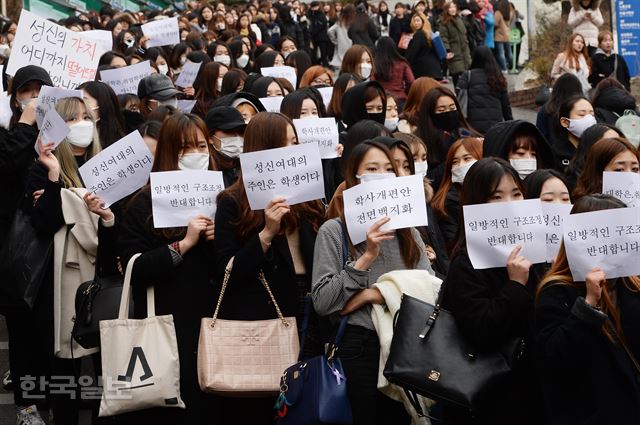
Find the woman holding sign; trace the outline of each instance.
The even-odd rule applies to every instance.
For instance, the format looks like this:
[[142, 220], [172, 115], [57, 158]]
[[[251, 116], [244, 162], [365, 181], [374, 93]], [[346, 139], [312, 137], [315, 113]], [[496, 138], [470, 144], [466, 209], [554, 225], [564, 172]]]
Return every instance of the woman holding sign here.
[[[544, 407], [547, 423], [551, 425], [587, 423], [600, 424], [632, 425], [640, 423], [640, 388], [638, 384], [640, 351], [640, 276], [633, 276], [611, 279], [598, 267], [594, 267], [586, 276], [585, 281], [577, 281], [573, 278], [564, 243], [551, 269], [542, 281], [538, 290], [536, 305], [536, 336], [540, 365], [541, 381], [544, 391]], [[595, 194], [585, 196], [576, 202], [571, 212], [575, 214], [626, 207], [622, 201], [606, 195]]]
[[[477, 270], [472, 265], [468, 251], [466, 234], [464, 226], [460, 231], [453, 253], [449, 271], [443, 287], [442, 307], [453, 313], [463, 335], [475, 348], [495, 351], [508, 341], [518, 337], [530, 340], [530, 320], [533, 310], [533, 298], [537, 280], [530, 271], [532, 263], [521, 254], [522, 246], [517, 245], [509, 255], [504, 267]], [[514, 367], [511, 378], [499, 387], [491, 390], [483, 395], [483, 402], [474, 418], [466, 411], [452, 407], [445, 407], [444, 415], [445, 423], [460, 424], [537, 424], [544, 423], [538, 418], [539, 404], [537, 399], [534, 369], [528, 351], [524, 351], [519, 363]], [[462, 186], [462, 205], [471, 205], [524, 200], [523, 189], [517, 171], [504, 160], [496, 158], [485, 158], [476, 162], [469, 170]]]

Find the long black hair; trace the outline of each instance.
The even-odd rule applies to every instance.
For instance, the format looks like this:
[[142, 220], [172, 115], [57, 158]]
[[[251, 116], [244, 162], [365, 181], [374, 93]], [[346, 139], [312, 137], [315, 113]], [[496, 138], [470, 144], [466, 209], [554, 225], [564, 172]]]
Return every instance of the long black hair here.
[[569, 73], [565, 73], [558, 78], [553, 85], [551, 95], [544, 107], [544, 111], [552, 116], [556, 115], [562, 103], [569, 98], [578, 95], [582, 95], [583, 93], [582, 85], [579, 79], [573, 74]]
[[580, 138], [580, 142], [573, 157], [568, 166], [565, 172], [568, 176], [577, 178], [582, 172], [586, 159], [588, 153], [591, 147], [598, 141], [603, 138], [605, 133], [610, 130], [617, 132], [619, 137], [625, 137], [621, 130], [611, 124], [603, 123], [597, 123], [585, 130]]
[[326, 112], [321, 95], [317, 89], [312, 87], [308, 87], [299, 89], [289, 94], [284, 97], [281, 105], [280, 112], [293, 120], [300, 118], [302, 104], [305, 99], [311, 99], [315, 104], [318, 111], [318, 117], [322, 118], [326, 116]]
[[388, 81], [392, 79], [393, 63], [399, 61], [408, 62], [405, 58], [401, 56], [396, 47], [396, 43], [389, 37], [384, 36], [379, 39], [376, 44], [374, 58], [374, 68], [376, 71], [376, 79], [379, 80]]
[[541, 169], [535, 171], [525, 178], [523, 182], [524, 190], [524, 195], [526, 199], [535, 199], [539, 198], [545, 182], [553, 178], [557, 178], [566, 186], [570, 193], [568, 181], [563, 174], [554, 169]]
[[493, 53], [488, 47], [482, 46], [476, 48], [473, 53], [470, 69], [483, 69], [487, 78], [487, 82], [490, 88], [497, 92], [502, 92], [507, 90], [507, 82]]
[[108, 85], [100, 81], [90, 81], [80, 85], [77, 89], [83, 89], [91, 96], [96, 99], [99, 110], [100, 119], [96, 123], [98, 131], [100, 143], [103, 149], [109, 146], [121, 138], [125, 136], [125, 121], [119, 106], [118, 98], [112, 88]]

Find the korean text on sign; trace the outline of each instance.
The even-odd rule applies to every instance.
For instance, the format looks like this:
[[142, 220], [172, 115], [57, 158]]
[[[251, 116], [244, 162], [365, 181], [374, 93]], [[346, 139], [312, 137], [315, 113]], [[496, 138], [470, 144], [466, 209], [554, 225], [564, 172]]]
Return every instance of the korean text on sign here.
[[587, 273], [597, 266], [604, 270], [607, 278], [611, 278], [640, 275], [640, 264], [638, 260], [640, 252], [640, 207], [621, 208], [576, 214], [572, 214], [566, 217], [563, 225], [564, 235], [564, 244], [572, 275], [574, 281], [584, 281]]
[[180, 42], [178, 21], [176, 16], [175, 18], [162, 19], [143, 24], [141, 27], [143, 34], [149, 38], [147, 42], [147, 48], [178, 44]]
[[36, 104], [36, 121], [39, 128], [41, 128], [43, 120], [48, 111], [55, 108], [56, 103], [62, 98], [75, 97], [83, 98], [82, 90], [70, 90], [42, 85]]
[[362, 183], [343, 191], [344, 211], [347, 228], [351, 240], [355, 245], [366, 240], [366, 232], [375, 222], [385, 217], [392, 218], [382, 229], [386, 230], [420, 226], [424, 226], [428, 224], [423, 178], [414, 175], [380, 180]]
[[303, 144], [308, 143], [314, 143], [318, 145], [322, 159], [338, 157], [336, 148], [339, 142], [339, 132], [334, 118], [306, 118], [304, 119], [293, 119], [299, 142]]
[[175, 82], [175, 87], [189, 87], [193, 86], [201, 66], [202, 62], [195, 63], [190, 61], [188, 61], [184, 64], [183, 68]]
[[137, 130], [136, 130], [105, 149], [85, 163], [79, 170], [80, 174], [87, 189], [101, 197], [107, 207], [137, 190], [147, 183], [153, 163], [153, 158], [151, 153]]
[[544, 222], [546, 226], [547, 262], [551, 264], [559, 250], [563, 237], [562, 225], [564, 220], [570, 213], [572, 206], [571, 204], [554, 203], [546, 202], [542, 202], [542, 206]]
[[465, 205], [463, 209], [467, 251], [473, 267], [477, 269], [482, 269], [506, 266], [508, 257], [517, 244], [523, 247], [521, 254], [533, 263], [547, 262], [546, 243], [546, 230], [541, 203], [540, 199], [531, 199], [519, 201], [481, 204], [477, 205]]
[[260, 72], [263, 76], [267, 77], [278, 78], [283, 78], [289, 81], [295, 89], [297, 86], [297, 78], [296, 69], [290, 66], [275, 66], [273, 67], [262, 67]]
[[68, 89], [73, 89], [83, 82], [93, 80], [95, 76], [99, 59], [104, 52], [104, 43], [83, 32], [74, 32], [38, 16], [23, 9], [21, 13], [16, 35], [6, 71], [10, 75], [14, 75], [17, 70], [27, 65], [37, 65], [48, 71], [55, 86]]
[[[58, 146], [61, 142], [68, 134], [70, 130], [63, 119], [60, 116], [55, 109], [51, 109], [45, 116], [42, 123], [38, 140], [40, 140], [42, 144], [54, 143], [54, 148]], [[37, 142], [36, 141], [35, 149], [38, 154], [40, 153]]]
[[324, 198], [324, 184], [321, 160], [317, 145], [311, 144], [304, 144], [241, 154], [240, 158], [244, 184], [250, 205], [252, 210], [263, 210], [272, 199], [279, 197], [284, 197], [287, 203], [291, 205], [318, 199]]
[[177, 170], [179, 171], [159, 172], [151, 173], [150, 178], [152, 201], [153, 220], [155, 228], [179, 227], [187, 226], [190, 220], [200, 214], [213, 218], [215, 216], [217, 195], [224, 189], [222, 172], [202, 170]]
[[108, 70], [104, 70], [100, 72], [101, 81], [109, 85], [117, 95], [124, 94], [137, 94], [137, 91], [140, 80], [152, 74], [150, 63], [148, 60], [129, 66]]
[[602, 189], [602, 193], [613, 196], [622, 201], [629, 207], [640, 206], [640, 174], [631, 172], [603, 172]]

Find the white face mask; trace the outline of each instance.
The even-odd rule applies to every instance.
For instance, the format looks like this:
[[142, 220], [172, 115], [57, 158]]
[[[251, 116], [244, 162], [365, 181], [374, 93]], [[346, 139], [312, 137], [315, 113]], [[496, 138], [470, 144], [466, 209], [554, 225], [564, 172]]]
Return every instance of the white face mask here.
[[163, 101], [157, 100], [158, 107], [159, 106], [171, 106], [175, 108], [177, 108], [178, 103], [177, 98], [173, 97]]
[[361, 76], [365, 79], [367, 79], [370, 77], [372, 69], [372, 65], [368, 63], [361, 63], [360, 66], [360, 72]]
[[216, 90], [220, 92], [222, 87], [223, 79], [224, 78], [218, 78], [216, 82]]
[[29, 104], [36, 98], [30, 98], [28, 99], [19, 101], [21, 110], [24, 111]]
[[124, 44], [128, 47], [129, 47], [129, 48], [134, 46], [135, 42], [134, 38], [129, 40], [124, 40]]
[[158, 65], [158, 70], [160, 74], [167, 75], [169, 70], [169, 69], [168, 65], [164, 64], [165, 65]]
[[576, 137], [579, 138], [581, 137], [585, 130], [597, 123], [595, 117], [589, 114], [579, 119], [569, 119], [570, 123], [567, 129], [570, 132]]
[[77, 147], [84, 148], [88, 147], [92, 143], [94, 134], [94, 124], [90, 121], [84, 120], [69, 126], [69, 132], [67, 136], [67, 141], [71, 144]]
[[179, 159], [178, 165], [179, 169], [184, 170], [208, 170], [209, 166], [209, 153], [188, 153], [182, 155]]
[[537, 161], [534, 157], [534, 159], [510, 159], [510, 163], [514, 169], [518, 172], [520, 178], [524, 180], [528, 175], [536, 171], [537, 167]]
[[244, 54], [237, 58], [237, 65], [241, 68], [245, 68], [249, 62], [249, 56]]
[[235, 136], [233, 137], [229, 137], [221, 138], [221, 145], [220, 152], [226, 156], [230, 158], [237, 158], [243, 151], [243, 136]]
[[181, 57], [180, 60], [180, 64], [183, 65], [186, 63], [187, 59], [186, 57]]
[[478, 162], [475, 160], [471, 162], [469, 162], [469, 163], [452, 168], [452, 183], [457, 183], [462, 184], [467, 173], [471, 167], [475, 162]]
[[398, 125], [399, 120], [399, 116], [394, 118], [389, 118], [385, 119], [384, 126], [387, 130], [392, 131], [392, 132], [396, 130]]
[[393, 173], [388, 173], [384, 172], [386, 173], [368, 173], [361, 175], [356, 175], [356, 178], [362, 183], [373, 181], [383, 180], [385, 179], [394, 178], [397, 176]]
[[231, 62], [231, 57], [228, 55], [215, 55], [214, 58], [214, 62], [222, 63], [223, 64], [227, 66], [230, 66]]
[[422, 162], [416, 162], [414, 163], [415, 169], [415, 174], [418, 175], [422, 175], [423, 179], [426, 175], [428, 170], [428, 163], [429, 162], [426, 161]]
[[288, 55], [289, 56], [291, 52], [287, 51], [288, 52], [281, 52], [282, 55], [284, 59], [287, 59]]

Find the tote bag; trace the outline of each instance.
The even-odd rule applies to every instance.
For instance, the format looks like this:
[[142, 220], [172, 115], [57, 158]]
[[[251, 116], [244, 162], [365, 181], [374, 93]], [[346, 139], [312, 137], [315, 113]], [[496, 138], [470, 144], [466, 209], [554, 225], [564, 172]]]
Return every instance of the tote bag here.
[[118, 317], [114, 320], [104, 320], [100, 322], [100, 335], [103, 376], [103, 393], [98, 416], [108, 416], [155, 407], [171, 407], [186, 408], [180, 396], [180, 368], [175, 328], [172, 315], [155, 316], [154, 286], [147, 287], [147, 319], [128, 319], [131, 274], [134, 262], [141, 254], [136, 254], [130, 260], [127, 266]]

